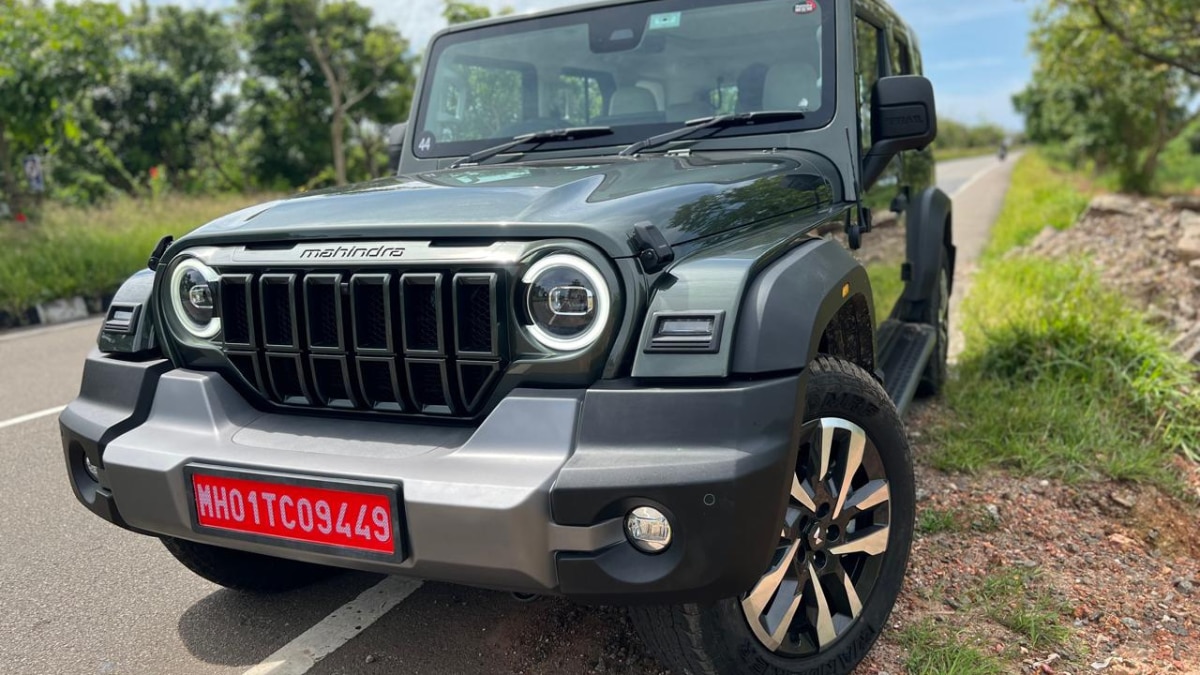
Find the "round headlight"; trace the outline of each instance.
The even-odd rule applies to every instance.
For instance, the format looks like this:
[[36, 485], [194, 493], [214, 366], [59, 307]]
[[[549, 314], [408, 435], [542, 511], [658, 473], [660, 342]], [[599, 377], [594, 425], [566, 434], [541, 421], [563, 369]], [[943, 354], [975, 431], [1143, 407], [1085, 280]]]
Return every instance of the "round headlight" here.
[[529, 330], [537, 341], [550, 348], [562, 351], [574, 351], [588, 347], [596, 341], [604, 329], [610, 306], [610, 293], [604, 277], [596, 267], [576, 255], [555, 254], [539, 260], [528, 269], [523, 278], [526, 289], [526, 304], [531, 323]]
[[209, 339], [216, 336], [221, 330], [221, 323], [215, 308], [216, 288], [220, 278], [216, 271], [195, 259], [188, 259], [177, 264], [172, 273], [169, 290], [173, 308], [179, 321], [188, 332], [199, 338]]

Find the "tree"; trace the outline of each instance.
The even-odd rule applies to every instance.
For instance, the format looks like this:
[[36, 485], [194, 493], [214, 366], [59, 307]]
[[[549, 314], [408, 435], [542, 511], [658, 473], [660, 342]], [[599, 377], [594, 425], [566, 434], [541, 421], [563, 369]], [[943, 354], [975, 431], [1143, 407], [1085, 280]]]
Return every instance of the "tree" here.
[[[446, 0], [443, 11], [443, 16], [448, 23], [452, 25], [490, 18], [492, 16], [489, 7], [455, 0]], [[511, 13], [510, 9], [503, 13]]]
[[201, 10], [189, 10], [167, 5], [151, 10], [144, 2], [133, 9], [121, 58], [121, 69], [114, 85], [96, 97], [94, 108], [97, 118], [93, 136], [103, 139], [112, 146], [114, 163], [100, 169], [108, 176], [109, 182], [125, 189], [137, 189], [128, 183], [136, 176], [145, 176], [152, 167], [164, 165], [172, 182], [178, 188], [206, 160], [220, 168], [213, 145], [216, 129], [230, 122], [236, 107], [231, 94], [231, 82], [240, 68], [234, 31], [218, 14]]
[[77, 139], [80, 134], [80, 119], [85, 114], [91, 94], [107, 83], [115, 66], [123, 17], [116, 5], [86, 1], [79, 3], [59, 2], [50, 6], [18, 0], [0, 0], [0, 10], [6, 18], [0, 28], [0, 99], [0, 186], [14, 211], [22, 209], [22, 194], [17, 177], [19, 157], [26, 153], [43, 152], [61, 139]]
[[399, 101], [407, 101], [404, 91], [411, 91], [413, 78], [412, 67], [406, 58], [407, 42], [390, 26], [372, 25], [372, 11], [352, 1], [328, 2], [321, 0], [243, 0], [245, 23], [250, 45], [251, 63], [269, 82], [260, 86], [260, 97], [269, 100], [281, 96], [312, 114], [311, 97], [318, 96], [324, 108], [319, 114], [326, 121], [334, 183], [341, 185], [348, 183], [346, 137], [348, 123], [353, 120], [352, 111], [361, 106], [380, 112]]
[[1148, 60], [1178, 69], [1200, 78], [1200, 6], [1193, 0], [1066, 0], [1063, 5], [1092, 16], [1096, 26], [1119, 40], [1127, 49]]
[[1031, 86], [1014, 100], [1018, 108], [1026, 117], [1028, 134], [1033, 142], [1063, 145], [1074, 162], [1094, 161], [1097, 169], [1115, 171], [1123, 191], [1146, 192], [1152, 188], [1162, 152], [1172, 140], [1185, 131], [1198, 114], [1190, 108], [1200, 90], [1200, 79], [1183, 69], [1157, 62], [1130, 50], [1122, 40], [1097, 24], [1093, 11], [1079, 4], [1083, 0], [1054, 0], [1036, 12], [1032, 46], [1038, 60]]

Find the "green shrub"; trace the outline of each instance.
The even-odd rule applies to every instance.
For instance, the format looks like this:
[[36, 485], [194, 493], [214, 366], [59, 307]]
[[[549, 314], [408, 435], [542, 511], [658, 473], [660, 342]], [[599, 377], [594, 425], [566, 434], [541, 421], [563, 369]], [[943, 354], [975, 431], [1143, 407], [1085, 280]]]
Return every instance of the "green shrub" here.
[[124, 280], [145, 264], [156, 243], [167, 234], [179, 237], [205, 222], [263, 199], [240, 194], [212, 197], [175, 197], [159, 200], [120, 199], [94, 209], [48, 205], [34, 224], [0, 224], [0, 310], [16, 314], [39, 302], [78, 295], [96, 296], [115, 291]]

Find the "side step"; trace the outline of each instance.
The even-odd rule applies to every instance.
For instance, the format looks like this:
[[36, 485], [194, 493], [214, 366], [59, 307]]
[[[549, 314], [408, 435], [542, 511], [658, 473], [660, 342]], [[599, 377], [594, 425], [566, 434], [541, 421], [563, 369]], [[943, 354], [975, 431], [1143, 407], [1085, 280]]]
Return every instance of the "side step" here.
[[883, 374], [885, 389], [903, 416], [913, 400], [920, 382], [920, 378], [934, 352], [936, 344], [936, 329], [929, 325], [888, 320], [881, 325], [877, 333], [878, 363]]

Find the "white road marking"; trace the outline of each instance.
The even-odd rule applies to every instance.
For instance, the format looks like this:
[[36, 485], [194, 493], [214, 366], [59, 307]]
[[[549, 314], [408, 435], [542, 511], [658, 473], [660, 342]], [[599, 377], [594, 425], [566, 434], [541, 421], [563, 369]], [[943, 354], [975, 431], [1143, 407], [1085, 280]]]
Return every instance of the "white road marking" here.
[[24, 415], [0, 422], [0, 429], [17, 425], [44, 417], [60, 413], [67, 407], [64, 405]]
[[53, 333], [94, 325], [98, 328], [103, 318], [93, 318], [38, 328], [26, 329], [19, 329], [9, 334], [0, 335], [0, 343], [29, 338], [34, 338]]
[[254, 667], [246, 671], [244, 675], [303, 675], [319, 661], [355, 637], [418, 589], [423, 582], [393, 576], [385, 579], [341, 607]]
[[[996, 164], [979, 172], [972, 177], [958, 189], [955, 193], [951, 195], [951, 199], [957, 198], [964, 193], [970, 188], [996, 170], [1005, 166], [1005, 162], [997, 161]], [[1014, 162], [1019, 158], [1019, 155], [1012, 155], [1005, 161]]]

